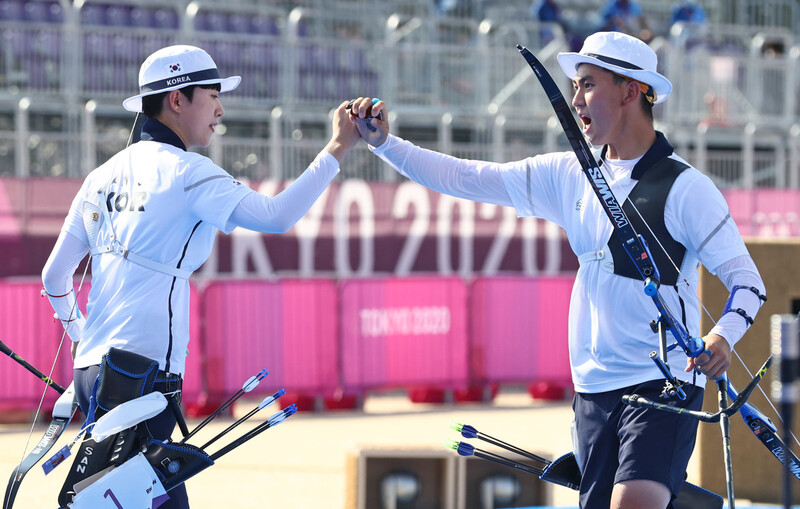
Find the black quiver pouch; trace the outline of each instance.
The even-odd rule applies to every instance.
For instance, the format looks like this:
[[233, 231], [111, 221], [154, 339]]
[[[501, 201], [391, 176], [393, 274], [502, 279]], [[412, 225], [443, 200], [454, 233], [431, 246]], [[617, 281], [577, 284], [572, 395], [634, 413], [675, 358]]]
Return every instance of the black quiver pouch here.
[[710, 491], [687, 482], [684, 482], [677, 498], [672, 503], [669, 509], [722, 509], [724, 502], [722, 497]]
[[[112, 347], [103, 358], [97, 383], [95, 421], [120, 404], [152, 392], [154, 388], [159, 368], [159, 362], [137, 354]], [[107, 438], [101, 442], [97, 442], [87, 433], [74, 460], [58, 498], [59, 506], [63, 508], [70, 504], [75, 495], [74, 486], [79, 482], [111, 466], [118, 466], [128, 459], [132, 452], [145, 443], [151, 437], [145, 436], [145, 426], [137, 426]]]
[[156, 472], [166, 491], [170, 490], [183, 483], [188, 479], [203, 470], [215, 463], [202, 449], [187, 443], [174, 443], [151, 439], [147, 445], [147, 449], [144, 453], [145, 457]]
[[95, 418], [97, 419], [117, 406], [128, 401], [153, 392], [159, 368], [158, 362], [141, 355], [115, 348], [111, 348], [103, 358], [99, 378], [99, 384], [97, 392], [97, 408], [95, 412]]
[[576, 460], [574, 454], [571, 452], [560, 457], [549, 464], [544, 470], [540, 476], [542, 480], [570, 488], [574, 490], [579, 490], [582, 476]]
[[[717, 494], [685, 481], [681, 487], [678, 497], [669, 504], [667, 509], [723, 509], [723, 499]], [[555, 460], [546, 467], [540, 477], [541, 480], [567, 487], [579, 491], [582, 476], [574, 454], [570, 452]]]

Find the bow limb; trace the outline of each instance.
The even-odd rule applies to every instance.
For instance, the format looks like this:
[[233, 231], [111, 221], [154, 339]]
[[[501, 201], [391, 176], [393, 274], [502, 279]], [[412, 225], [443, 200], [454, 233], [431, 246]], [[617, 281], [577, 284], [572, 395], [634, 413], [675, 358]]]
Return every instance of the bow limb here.
[[[91, 258], [89, 258], [83, 272], [78, 289], [74, 293], [69, 309], [67, 318], [57, 315], [64, 327], [48, 376], [41, 372], [12, 352], [6, 347], [0, 350], [16, 361], [47, 384], [43, 390], [39, 403], [32, 419], [31, 425], [21, 457], [21, 461], [12, 473], [3, 501], [3, 509], [11, 509], [19, 487], [25, 475], [52, 447], [57, 441], [71, 420], [78, 406], [75, 396], [73, 383], [65, 390], [51, 379], [67, 334], [67, 326], [75, 320], [80, 314], [78, 306], [78, 296], [86, 277]], [[47, 387], [51, 387], [62, 393], [54, 408], [52, 420], [43, 437], [29, 454], [25, 455], [31, 440], [33, 431], [44, 402]], [[44, 291], [42, 295], [47, 295], [51, 301], [73, 295], [72, 291], [63, 295], [53, 296]]]
[[[751, 404], [747, 403], [740, 409], [740, 413], [744, 421], [748, 427], [767, 449], [798, 479], [800, 479], [800, 461], [778, 435], [778, 431], [776, 427], [768, 417]], [[737, 393], [729, 382], [728, 387], [729, 396]]]
[[12, 509], [20, 484], [28, 471], [40, 461], [55, 444], [70, 422], [78, 406], [75, 396], [74, 385], [70, 385], [58, 399], [53, 410], [52, 419], [43, 436], [34, 448], [19, 464], [12, 473], [3, 499], [3, 509]]

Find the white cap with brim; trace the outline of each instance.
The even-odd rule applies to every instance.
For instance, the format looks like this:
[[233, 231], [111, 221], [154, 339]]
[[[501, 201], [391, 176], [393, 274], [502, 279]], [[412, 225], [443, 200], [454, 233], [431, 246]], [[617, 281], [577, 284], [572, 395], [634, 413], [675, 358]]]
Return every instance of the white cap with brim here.
[[221, 92], [227, 92], [235, 89], [241, 81], [241, 77], [236, 76], [221, 78], [215, 63], [208, 53], [197, 47], [185, 45], [175, 45], [158, 50], [149, 56], [142, 64], [139, 74], [139, 84], [140, 94], [128, 98], [123, 101], [123, 106], [127, 111], [142, 112], [142, 98], [146, 96], [179, 89], [193, 85], [203, 85], [219, 83]]
[[577, 73], [577, 67], [581, 64], [592, 64], [645, 84], [651, 86], [655, 94], [654, 104], [662, 103], [671, 94], [672, 84], [667, 78], [657, 72], [657, 55], [646, 43], [634, 37], [618, 32], [598, 32], [587, 37], [579, 53], [559, 53], [557, 59], [563, 70], [570, 79], [574, 79]]

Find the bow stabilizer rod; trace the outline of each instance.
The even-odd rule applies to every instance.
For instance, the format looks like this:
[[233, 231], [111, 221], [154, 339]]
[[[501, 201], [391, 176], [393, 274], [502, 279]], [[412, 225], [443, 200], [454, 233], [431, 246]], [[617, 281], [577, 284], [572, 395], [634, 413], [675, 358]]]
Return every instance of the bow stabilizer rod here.
[[0, 341], [0, 352], [8, 356], [27, 370], [36, 376], [60, 394], [64, 394], [65, 388], [54, 381], [49, 377], [28, 362], [19, 355], [11, 350], [4, 342]]
[[702, 411], [694, 411], [656, 402], [636, 394], [626, 395], [622, 397], [623, 402], [631, 406], [639, 408], [650, 408], [673, 413], [690, 416], [704, 422], [719, 422], [722, 415], [728, 416], [733, 415], [742, 409], [746, 404], [750, 396], [773, 363], [773, 358], [771, 355], [753, 378], [741, 392], [737, 394], [728, 380], [727, 392], [733, 400], [731, 404], [714, 413]]

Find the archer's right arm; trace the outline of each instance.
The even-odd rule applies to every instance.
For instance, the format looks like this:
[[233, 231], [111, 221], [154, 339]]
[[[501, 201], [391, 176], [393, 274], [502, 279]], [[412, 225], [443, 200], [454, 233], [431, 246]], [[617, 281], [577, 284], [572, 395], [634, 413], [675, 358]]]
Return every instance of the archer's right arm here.
[[506, 206], [514, 205], [507, 191], [501, 174], [505, 165], [483, 161], [461, 159], [419, 147], [405, 140], [389, 134], [389, 119], [385, 104], [381, 100], [372, 106], [372, 99], [362, 97], [354, 101], [351, 110], [351, 122], [356, 125], [361, 136], [369, 145], [373, 152], [402, 175], [430, 189], [460, 198]]
[[76, 303], [76, 294], [73, 284], [73, 276], [80, 262], [89, 252], [89, 245], [81, 211], [83, 206], [85, 193], [89, 181], [88, 177], [81, 189], [74, 198], [59, 236], [42, 271], [43, 292], [48, 298], [57, 316], [73, 342], [73, 358], [76, 345], [82, 338], [83, 330], [86, 320]]
[[73, 358], [76, 345], [82, 338], [83, 331], [86, 320], [76, 303], [76, 292], [73, 286], [73, 276], [80, 262], [89, 251], [88, 245], [72, 233], [62, 230], [42, 272], [43, 291], [48, 298], [57, 316], [73, 343]]

